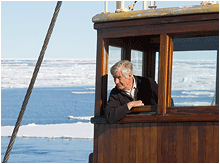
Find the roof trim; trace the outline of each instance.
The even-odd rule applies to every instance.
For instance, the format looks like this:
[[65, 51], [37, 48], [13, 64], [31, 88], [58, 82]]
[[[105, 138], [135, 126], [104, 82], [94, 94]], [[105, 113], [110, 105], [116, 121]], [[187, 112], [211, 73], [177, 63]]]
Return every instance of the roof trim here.
[[186, 6], [181, 7], [167, 8], [153, 9], [147, 10], [133, 11], [118, 13], [117, 13], [98, 14], [92, 18], [92, 21], [95, 23], [107, 22], [116, 21], [130, 20], [135, 19], [139, 19], [157, 17], [175, 16], [182, 15], [197, 14], [210, 13], [214, 13], [219, 12], [219, 4], [215, 4], [211, 5], [206, 5]]

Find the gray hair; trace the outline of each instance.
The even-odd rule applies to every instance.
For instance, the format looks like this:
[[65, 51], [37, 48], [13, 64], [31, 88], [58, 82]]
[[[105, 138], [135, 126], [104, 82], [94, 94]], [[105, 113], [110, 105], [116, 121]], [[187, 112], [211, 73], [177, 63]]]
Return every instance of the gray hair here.
[[126, 78], [128, 77], [130, 72], [133, 74], [133, 67], [131, 62], [127, 60], [124, 60], [120, 61], [115, 64], [111, 67], [110, 71], [112, 75], [112, 76], [118, 71], [122, 70], [122, 76], [123, 74]]

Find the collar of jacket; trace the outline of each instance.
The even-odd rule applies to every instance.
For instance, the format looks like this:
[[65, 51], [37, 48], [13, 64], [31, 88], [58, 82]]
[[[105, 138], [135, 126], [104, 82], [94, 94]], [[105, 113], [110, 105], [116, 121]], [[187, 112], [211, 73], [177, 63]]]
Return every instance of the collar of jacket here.
[[138, 77], [140, 76], [137, 76], [133, 75], [137, 83], [136, 82], [137, 88], [138, 89], [140, 89], [141, 80], [142, 79]]

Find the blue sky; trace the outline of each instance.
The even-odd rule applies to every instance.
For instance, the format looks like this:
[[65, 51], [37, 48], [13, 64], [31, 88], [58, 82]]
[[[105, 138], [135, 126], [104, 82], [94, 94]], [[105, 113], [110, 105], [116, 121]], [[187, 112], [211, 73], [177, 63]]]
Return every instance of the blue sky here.
[[[40, 52], [53, 14], [54, 12], [57, 1], [1, 1], [1, 58], [38, 58]], [[93, 27], [92, 17], [104, 11], [104, 1], [63, 1], [50, 41], [45, 54], [45, 58], [96, 58], [96, 44], [97, 34]], [[199, 5], [202, 1], [157, 1], [158, 8], [185, 6]], [[112, 13], [116, 8], [116, 1], [109, 1], [108, 11]], [[138, 1], [135, 7], [135, 10], [142, 10], [142, 1]], [[125, 8], [127, 8], [131, 4], [135, 1], [125, 1]], [[150, 1], [147, 1], [147, 5], [149, 5]]]

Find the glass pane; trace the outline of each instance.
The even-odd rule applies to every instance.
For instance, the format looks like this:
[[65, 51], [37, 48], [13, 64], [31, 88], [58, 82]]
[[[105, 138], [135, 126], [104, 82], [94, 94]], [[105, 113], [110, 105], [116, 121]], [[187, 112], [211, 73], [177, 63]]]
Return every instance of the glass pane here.
[[212, 102], [215, 93], [216, 77], [216, 69], [217, 51], [207, 50], [205, 51], [188, 51], [174, 52], [173, 55], [172, 88], [172, 93], [171, 97], [173, 98], [175, 106], [210, 106]]
[[142, 65], [143, 53], [141, 51], [131, 50], [131, 61], [133, 65], [133, 74], [138, 76], [142, 76]]
[[109, 59], [108, 74], [108, 91], [115, 87], [114, 79], [113, 78], [110, 72], [110, 68], [117, 62], [121, 60], [121, 48], [110, 46], [109, 47]]

